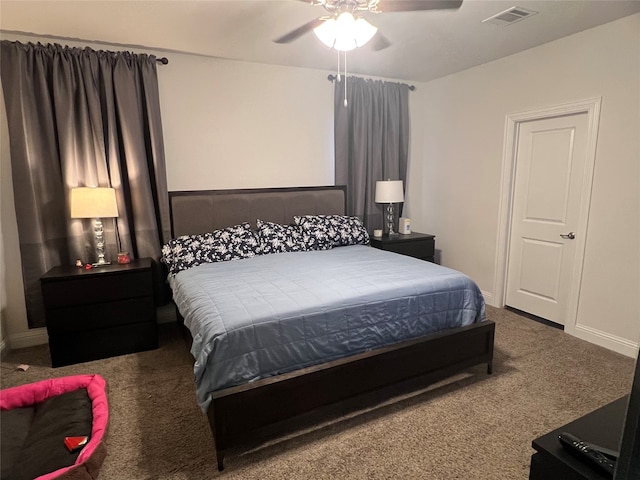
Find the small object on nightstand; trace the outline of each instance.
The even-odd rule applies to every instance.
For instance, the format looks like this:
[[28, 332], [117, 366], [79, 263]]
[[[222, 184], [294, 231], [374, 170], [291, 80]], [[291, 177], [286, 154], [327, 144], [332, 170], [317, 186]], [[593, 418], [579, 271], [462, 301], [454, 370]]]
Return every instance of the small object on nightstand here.
[[411, 232], [410, 219], [405, 217], [401, 217], [399, 220], [399, 233], [404, 234], [410, 234]]
[[374, 237], [378, 237], [378, 238], [382, 237], [383, 233], [383, 230], [381, 229], [374, 229], [373, 234]]
[[75, 263], [75, 266], [79, 268], [82, 268], [83, 267], [83, 263], [81, 259], [77, 259]]
[[85, 268], [86, 270], [90, 270], [92, 268], [92, 264], [88, 263], [86, 265], [85, 263]]
[[120, 264], [126, 264], [130, 263], [130, 257], [129, 252], [119, 252], [117, 256], [118, 262]]

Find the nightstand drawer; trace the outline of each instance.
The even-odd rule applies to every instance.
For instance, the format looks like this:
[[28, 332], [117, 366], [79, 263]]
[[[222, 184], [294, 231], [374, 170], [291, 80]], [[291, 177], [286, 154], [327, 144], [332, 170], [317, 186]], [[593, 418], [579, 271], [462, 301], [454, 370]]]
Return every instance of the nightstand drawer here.
[[153, 292], [150, 271], [136, 271], [118, 275], [116, 280], [110, 275], [98, 275], [82, 278], [72, 278], [59, 281], [50, 281], [42, 284], [45, 308], [52, 308], [77, 305], [83, 305], [142, 296], [152, 296]]
[[384, 249], [390, 251], [422, 259], [425, 258], [433, 257], [434, 253], [434, 242], [432, 238], [419, 241], [412, 241], [396, 243], [385, 245]]
[[105, 304], [98, 303], [90, 305], [83, 305], [49, 309], [46, 313], [46, 319], [49, 332], [54, 334], [89, 331], [121, 325], [152, 321], [155, 317], [155, 306], [153, 298], [149, 296], [115, 301]]
[[124, 325], [99, 331], [89, 331], [58, 335], [49, 334], [49, 344], [53, 368], [71, 364], [101, 359], [113, 356], [154, 349], [158, 347], [157, 325], [155, 321], [128, 325]]

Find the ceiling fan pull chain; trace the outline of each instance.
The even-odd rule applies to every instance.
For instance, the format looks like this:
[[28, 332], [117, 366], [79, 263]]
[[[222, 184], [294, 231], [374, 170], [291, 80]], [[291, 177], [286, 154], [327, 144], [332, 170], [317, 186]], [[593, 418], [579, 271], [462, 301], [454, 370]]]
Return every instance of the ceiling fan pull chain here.
[[345, 50], [344, 55], [344, 107], [348, 107], [347, 94], [347, 53]]

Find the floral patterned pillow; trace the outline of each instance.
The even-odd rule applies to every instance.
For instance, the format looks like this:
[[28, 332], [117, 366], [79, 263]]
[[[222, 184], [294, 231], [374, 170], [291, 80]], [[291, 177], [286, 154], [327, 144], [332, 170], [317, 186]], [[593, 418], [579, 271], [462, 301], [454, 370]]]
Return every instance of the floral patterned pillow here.
[[354, 216], [328, 215], [307, 215], [303, 216], [294, 216], [295, 225], [300, 225], [303, 229], [322, 241], [328, 241], [334, 246], [363, 245], [368, 245], [370, 241], [368, 233], [359, 218]]
[[266, 254], [330, 249], [332, 247], [331, 243], [323, 241], [315, 237], [297, 225], [283, 225], [258, 219], [257, 222], [261, 253]]
[[249, 222], [203, 234], [181, 236], [166, 243], [162, 248], [162, 260], [168, 267], [170, 277], [181, 271], [201, 264], [233, 260], [252, 257], [259, 254], [259, 241]]

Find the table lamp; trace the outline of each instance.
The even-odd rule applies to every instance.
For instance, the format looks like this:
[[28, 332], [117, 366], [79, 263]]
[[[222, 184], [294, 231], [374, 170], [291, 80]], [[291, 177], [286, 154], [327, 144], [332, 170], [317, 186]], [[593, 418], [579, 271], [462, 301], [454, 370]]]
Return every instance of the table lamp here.
[[388, 235], [396, 235], [397, 233], [393, 231], [394, 223], [394, 211], [393, 204], [396, 203], [404, 202], [403, 183], [401, 180], [388, 180], [384, 181], [376, 181], [375, 196], [374, 203], [387, 203], [387, 217]]
[[96, 253], [98, 259], [94, 266], [108, 265], [110, 262], [105, 261], [103, 229], [102, 218], [113, 218], [118, 217], [118, 213], [115, 193], [115, 189], [111, 188], [95, 187], [80, 187], [71, 189], [71, 218], [94, 218], [94, 229], [96, 244]]

